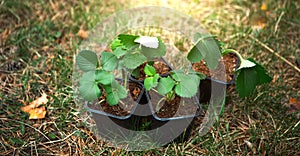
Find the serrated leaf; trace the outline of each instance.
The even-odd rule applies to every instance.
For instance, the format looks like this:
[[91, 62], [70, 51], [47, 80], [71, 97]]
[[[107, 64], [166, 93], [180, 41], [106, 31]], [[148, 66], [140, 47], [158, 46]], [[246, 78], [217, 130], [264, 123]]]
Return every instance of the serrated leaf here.
[[98, 70], [94, 73], [96, 74], [95, 76], [95, 80], [100, 83], [104, 85], [108, 85], [111, 84], [114, 79], [114, 76], [108, 72], [102, 70]]
[[248, 60], [241, 58], [240, 59], [241, 62], [239, 68], [235, 71], [237, 71], [243, 68], [250, 68], [255, 66], [256, 64]]
[[106, 86], [105, 88], [106, 90], [106, 99], [109, 105], [114, 105], [118, 104], [119, 100], [125, 98], [127, 96], [127, 92], [125, 88], [121, 85], [117, 82], [119, 81], [114, 80], [111, 85], [111, 87]]
[[194, 74], [198, 76], [200, 80], [202, 80], [206, 78], [206, 75], [200, 72], [192, 72], [189, 74]]
[[119, 98], [121, 99], [126, 97], [127, 96], [127, 92], [124, 86], [120, 85], [117, 81], [113, 81], [116, 82], [112, 84], [113, 92], [116, 92], [117, 93]]
[[145, 77], [144, 84], [145, 88], [147, 91], [150, 90], [153, 84], [153, 79], [155, 78], [151, 77], [147, 77], [146, 79]]
[[199, 62], [203, 59], [204, 59], [209, 69], [215, 69], [218, 65], [218, 63], [221, 57], [220, 48], [217, 44], [217, 43], [212, 36], [202, 36], [198, 33], [196, 33], [195, 36], [196, 44], [191, 50], [188, 55], [188, 60], [192, 62], [192, 63]]
[[180, 71], [178, 72], [174, 72], [172, 75], [172, 76], [177, 82], [176, 87], [175, 85], [175, 90], [176, 94], [182, 97], [190, 97], [194, 96], [197, 92], [199, 86], [200, 80], [199, 76], [198, 76], [194, 74], [186, 74]]
[[161, 78], [158, 83], [157, 87], [157, 91], [162, 95], [164, 95], [170, 92], [173, 88], [175, 84], [175, 82], [172, 78], [168, 76], [169, 77], [163, 78]]
[[139, 43], [143, 46], [146, 47], [151, 48], [155, 48], [155, 49], [159, 47], [159, 41], [157, 37], [143, 36], [141, 36], [137, 38], [134, 40], [134, 42]]
[[124, 45], [120, 42], [122, 41], [117, 38], [113, 40], [111, 45], [111, 49], [114, 51], [116, 48], [121, 47]]
[[106, 98], [107, 103], [111, 106], [118, 104], [118, 103], [120, 99], [115, 93], [111, 92], [109, 93], [107, 93]]
[[145, 78], [144, 83], [144, 85], [146, 90], [150, 90], [152, 88], [157, 86], [159, 77], [159, 74], [155, 74], [154, 77], [149, 77]]
[[189, 52], [187, 57], [189, 61], [193, 63], [200, 62], [200, 60], [204, 59], [203, 58], [202, 54], [200, 52], [197, 47], [198, 46], [194, 46], [190, 51], [191, 52]]
[[120, 34], [119, 36], [118, 34], [118, 39], [119, 39], [121, 44], [122, 44], [128, 49], [132, 49], [138, 47], [139, 47], [139, 43], [134, 42], [135, 39], [139, 37], [139, 36], [130, 35], [126, 34]]
[[79, 52], [76, 57], [76, 63], [81, 70], [87, 72], [87, 71], [91, 71], [96, 70], [98, 63], [98, 59], [96, 53], [92, 52], [94, 51], [87, 50], [83, 50]]
[[90, 71], [86, 73], [80, 78], [79, 82], [80, 84], [79, 91], [81, 95], [84, 99], [89, 101], [94, 100], [101, 96], [101, 92], [96, 82], [95, 81], [95, 71]]
[[166, 47], [160, 38], [158, 38], [159, 44], [158, 48], [154, 49], [155, 48], [150, 48], [143, 46], [141, 48], [141, 53], [145, 56], [146, 56], [148, 60], [153, 60], [154, 58], [158, 58], [164, 56], [166, 53]]
[[146, 65], [144, 68], [144, 71], [147, 76], [152, 76], [156, 74], [156, 71], [154, 67], [147, 64]]
[[124, 66], [129, 69], [134, 69], [136, 68], [146, 61], [147, 61], [147, 58], [145, 56], [138, 53], [129, 53], [125, 55], [121, 60], [120, 65]]
[[117, 58], [113, 53], [107, 52], [102, 52], [101, 57], [101, 64], [103, 69], [107, 71], [113, 71], [117, 66]]
[[202, 35], [199, 33], [195, 33], [194, 37], [194, 41], [196, 41], [200, 38], [208, 38], [206, 37], [211, 38], [214, 40], [220, 51], [222, 51], [222, 47], [224, 46], [224, 43], [219, 40], [216, 35], [212, 35], [202, 34]]
[[125, 49], [121, 47], [117, 47], [114, 51], [113, 49], [113, 54], [118, 58], [119, 58], [125, 55], [127, 51]]
[[250, 58], [248, 60], [256, 64], [256, 66], [254, 66], [255, 71], [257, 72], [258, 78], [258, 85], [265, 84], [263, 83], [268, 83], [272, 81], [272, 79], [267, 73], [267, 72], [264, 67], [257, 63], [257, 61], [256, 63], [254, 59]]
[[185, 78], [189, 75], [188, 74], [184, 72], [185, 71], [181, 69], [179, 70], [175, 70], [171, 71], [171, 75], [174, 80], [177, 81], [183, 81], [181, 80]]
[[103, 85], [103, 87], [106, 93], [108, 93], [112, 92], [112, 84], [108, 84], [110, 85]]
[[255, 68], [243, 68], [239, 71], [236, 82], [236, 86], [238, 93], [241, 98], [248, 96], [255, 90], [256, 86], [258, 83], [258, 76], [256, 70], [255, 72]]

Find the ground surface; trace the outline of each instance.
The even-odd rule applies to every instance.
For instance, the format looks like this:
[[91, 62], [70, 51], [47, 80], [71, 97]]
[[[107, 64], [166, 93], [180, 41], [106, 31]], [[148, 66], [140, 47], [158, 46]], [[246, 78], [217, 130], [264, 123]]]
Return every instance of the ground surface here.
[[[299, 111], [287, 114], [288, 108], [286, 106], [291, 98], [300, 99], [300, 86], [299, 72], [270, 52], [272, 50], [296, 66], [297, 59], [299, 65], [300, 5], [299, 1], [287, 0], [283, 1], [265, 0], [266, 7], [261, 1], [233, 0], [222, 0], [202, 1], [198, 0], [172, 1], [112, 1], [100, 1], [96, 0], [75, 2], [68, 0], [35, 1], [0, 0], [0, 121], [0, 155], [202, 155], [300, 155], [300, 136]], [[163, 148], [140, 152], [128, 152], [110, 147], [105, 143], [96, 139], [95, 135], [83, 124], [78, 115], [77, 107], [74, 102], [72, 84], [73, 57], [86, 32], [95, 26], [99, 21], [115, 11], [144, 5], [143, 4], [167, 6], [185, 13], [200, 21], [204, 28], [213, 34], [218, 35], [219, 39], [226, 43], [226, 48], [233, 48], [241, 52], [245, 57], [252, 57], [265, 66], [274, 79], [272, 83], [258, 88], [257, 92], [248, 98], [240, 99], [234, 89], [230, 89], [224, 114], [206, 136], [198, 137], [196, 130], [187, 142], [170, 144]], [[20, 110], [23, 101], [31, 101], [40, 96], [43, 91], [49, 95], [49, 102], [45, 105], [47, 109], [46, 118], [38, 120], [28, 120], [28, 115]], [[185, 47], [180, 40], [177, 45]]]

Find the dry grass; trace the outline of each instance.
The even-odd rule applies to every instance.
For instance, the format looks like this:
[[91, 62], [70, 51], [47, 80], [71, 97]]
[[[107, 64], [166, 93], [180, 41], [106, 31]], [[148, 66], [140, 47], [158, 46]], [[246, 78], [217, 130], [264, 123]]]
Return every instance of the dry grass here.
[[[299, 37], [300, 29], [299, 14], [300, 4], [295, 1], [266, 1], [268, 5], [268, 11], [259, 10], [262, 3], [257, 1], [231, 0], [225, 1], [221, 0], [207, 1], [187, 0], [183, 2], [177, 1], [139, 1], [131, 0], [130, 3], [123, 1], [85, 1], [79, 2], [54, 0], [47, 2], [42, 1], [35, 3], [29, 1], [5, 0], [0, 0], [0, 108], [0, 155], [205, 155], [299, 155], [300, 148], [299, 121], [296, 114], [286, 114], [287, 109], [285, 105], [291, 97], [300, 99], [300, 85], [299, 72], [281, 60], [256, 41], [249, 36], [255, 37], [286, 59], [294, 64], [299, 55]], [[187, 142], [170, 144], [163, 148], [139, 152], [129, 152], [110, 147], [96, 137], [80, 118], [73, 96], [72, 81], [73, 56], [82, 39], [76, 35], [80, 29], [88, 30], [94, 27], [97, 22], [117, 10], [139, 6], [143, 4], [150, 4], [170, 7], [183, 12], [200, 21], [203, 27], [211, 33], [219, 36], [220, 40], [224, 41], [227, 47], [239, 50], [243, 55], [254, 58], [265, 66], [275, 79], [271, 84], [259, 87], [257, 93], [246, 99], [239, 99], [233, 87], [229, 88], [225, 112], [208, 134], [198, 138], [197, 131], [193, 131], [192, 136]], [[49, 95], [50, 100], [47, 105], [47, 118], [40, 120], [28, 120], [28, 115], [20, 111], [21, 100], [28, 101], [38, 98], [43, 90]], [[255, 29], [263, 24], [264, 28], [260, 30]], [[178, 45], [188, 46], [179, 42]]]

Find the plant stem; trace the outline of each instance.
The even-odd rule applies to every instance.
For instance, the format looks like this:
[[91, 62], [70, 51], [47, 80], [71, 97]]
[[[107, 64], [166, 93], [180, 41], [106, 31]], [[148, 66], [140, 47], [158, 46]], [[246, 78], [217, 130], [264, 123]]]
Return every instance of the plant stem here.
[[166, 100], [169, 101], [173, 100], [175, 97], [175, 91], [171, 90], [168, 94], [167, 92], [166, 98], [167, 96]]
[[125, 73], [125, 80], [124, 85], [125, 89], [127, 85], [127, 81], [128, 75], [129, 74]]
[[162, 106], [159, 104], [164, 100], [166, 100], [166, 98], [164, 97], [160, 99], [157, 104], [155, 109], [157, 113], [159, 110]]
[[244, 59], [239, 52], [233, 49], [225, 49], [222, 53], [222, 55], [225, 55], [231, 52], [235, 53], [239, 58], [241, 60], [243, 60]]

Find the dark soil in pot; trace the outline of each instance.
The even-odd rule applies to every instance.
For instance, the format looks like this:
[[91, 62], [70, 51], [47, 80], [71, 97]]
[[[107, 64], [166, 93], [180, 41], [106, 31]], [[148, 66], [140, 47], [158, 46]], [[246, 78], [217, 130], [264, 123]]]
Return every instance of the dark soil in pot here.
[[[214, 79], [219, 80], [225, 82], [232, 82], [230, 81], [234, 80], [234, 69], [235, 71], [237, 64], [238, 66], [238, 58], [235, 54], [231, 53], [230, 53], [223, 56], [222, 55], [221, 61], [218, 66], [215, 70], [208, 70], [210, 69], [206, 66], [204, 61], [202, 61], [198, 63], [194, 63], [192, 67], [193, 67], [194, 70], [198, 72], [202, 72], [204, 74], [209, 77], [213, 77]], [[223, 64], [224, 62], [225, 70], [224, 72], [224, 68], [221, 68], [222, 62]], [[226, 80], [224, 76], [225, 75], [221, 75], [225, 72], [226, 73]]]
[[[173, 100], [167, 101], [165, 101], [165, 102], [156, 113], [156, 115], [160, 118], [169, 118], [173, 117], [184, 116], [194, 114], [195, 110], [199, 111], [197, 110], [200, 108], [197, 108], [197, 106], [190, 104], [181, 105], [181, 98], [178, 96], [176, 96]], [[157, 104], [153, 104], [154, 108], [156, 108]]]
[[[162, 60], [155, 60], [153, 66], [158, 74], [162, 75], [166, 75], [170, 74], [171, 69], [169, 65], [167, 63]], [[146, 66], [147, 62], [144, 63], [137, 68], [138, 69], [139, 77], [134, 77], [133, 75], [133, 79], [134, 78], [141, 81], [145, 79], [146, 78], [146, 74], [144, 72], [144, 67]]]
[[195, 115], [198, 111], [199, 113], [200, 108], [196, 101], [192, 98], [182, 98], [176, 95], [175, 94], [175, 98], [171, 100], [167, 100], [161, 95], [152, 90], [151, 90], [147, 93], [149, 93], [149, 98], [151, 102], [153, 111], [154, 111], [156, 116], [160, 118], [170, 118], [174, 117], [191, 116]]
[[[240, 61], [238, 57], [234, 53], [230, 53], [223, 56], [222, 57], [220, 62], [218, 66], [215, 70], [209, 70], [209, 69], [205, 64], [205, 62], [194, 63], [192, 67], [196, 71], [204, 73], [207, 77], [203, 80], [201, 80], [199, 88], [200, 92], [199, 99], [200, 103], [205, 103], [209, 102], [213, 94], [214, 98], [217, 98], [224, 95], [224, 91], [227, 87], [228, 86], [234, 83], [236, 75], [234, 73], [235, 69], [239, 66]], [[222, 68], [223, 63], [225, 67]]]
[[106, 95], [102, 89], [102, 93], [103, 93], [101, 97], [99, 97], [98, 102], [93, 104], [89, 104], [89, 106], [91, 109], [100, 110], [106, 112], [106, 113], [118, 116], [126, 116], [133, 112], [132, 111], [134, 107], [135, 103], [134, 101], [137, 101], [142, 91], [142, 87], [136, 83], [134, 82], [129, 82], [129, 86], [128, 89], [127, 89], [130, 94], [127, 95], [127, 98], [120, 100], [123, 102], [119, 102], [117, 105], [111, 106], [106, 102]]

